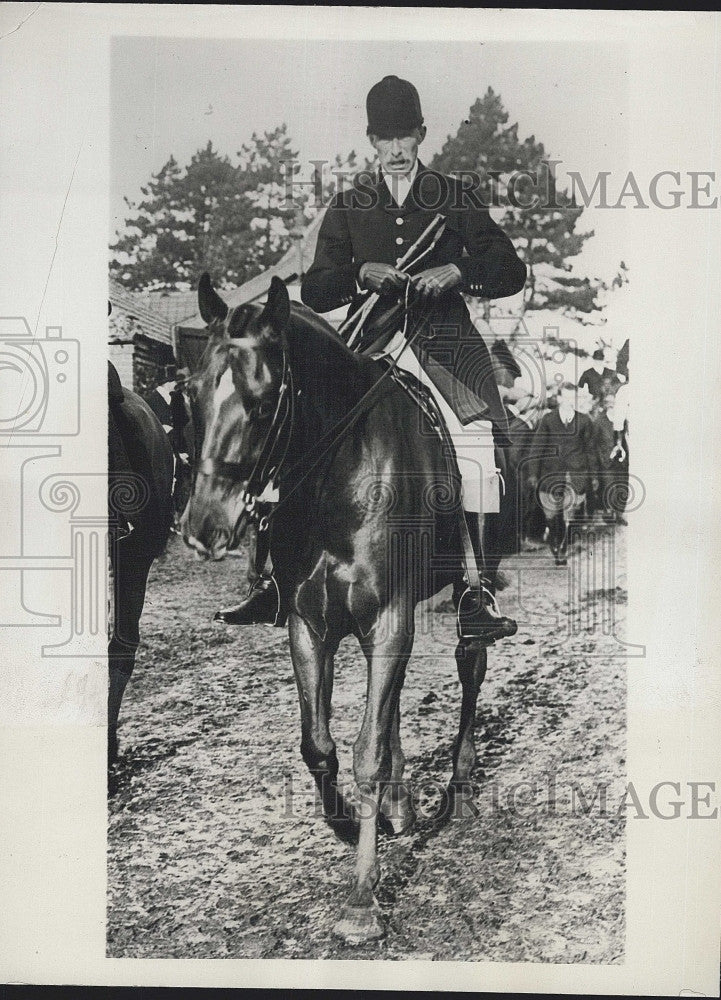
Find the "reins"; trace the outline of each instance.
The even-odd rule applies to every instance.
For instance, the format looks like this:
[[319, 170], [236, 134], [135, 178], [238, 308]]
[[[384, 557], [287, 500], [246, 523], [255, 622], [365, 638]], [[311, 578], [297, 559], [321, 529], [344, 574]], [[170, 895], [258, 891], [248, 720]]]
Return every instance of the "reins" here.
[[[415, 267], [434, 249], [445, 230], [446, 222], [442, 215], [437, 214], [399, 262], [396, 268], [404, 273], [410, 275], [410, 270]], [[338, 329], [338, 334], [345, 339], [349, 348], [353, 349], [361, 332], [365, 321], [380, 297], [378, 293], [372, 293], [357, 311], [344, 321]], [[419, 252], [425, 241], [432, 240], [423, 250]], [[352, 325], [353, 329], [348, 332]]]

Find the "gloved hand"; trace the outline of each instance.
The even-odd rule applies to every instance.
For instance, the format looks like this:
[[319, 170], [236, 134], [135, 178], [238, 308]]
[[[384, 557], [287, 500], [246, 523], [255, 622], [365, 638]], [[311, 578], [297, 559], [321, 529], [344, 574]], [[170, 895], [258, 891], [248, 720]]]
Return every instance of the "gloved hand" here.
[[462, 275], [460, 269], [454, 264], [447, 264], [427, 269], [412, 277], [412, 282], [417, 292], [422, 296], [428, 298], [435, 298], [459, 285], [462, 281]]
[[361, 267], [358, 276], [358, 281], [360, 286], [382, 295], [388, 294], [394, 290], [403, 288], [408, 280], [408, 276], [392, 265], [376, 262], [366, 262]]

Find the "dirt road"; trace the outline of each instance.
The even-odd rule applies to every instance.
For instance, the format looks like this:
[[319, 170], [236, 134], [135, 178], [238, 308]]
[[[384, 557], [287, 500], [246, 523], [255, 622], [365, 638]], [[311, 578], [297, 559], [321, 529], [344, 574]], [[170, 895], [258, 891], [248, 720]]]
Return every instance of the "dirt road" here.
[[[152, 570], [142, 628], [143, 642], [121, 714], [119, 784], [109, 803], [108, 954], [113, 957], [242, 958], [360, 958], [614, 963], [624, 961], [625, 815], [620, 808], [625, 780], [625, 661], [620, 643], [625, 624], [624, 529], [589, 536], [564, 569], [555, 569], [547, 550], [524, 553], [504, 565], [511, 584], [501, 597], [503, 610], [518, 618], [519, 634], [491, 649], [478, 714], [477, 813], [438, 826], [432, 815], [450, 773], [451, 746], [457, 729], [460, 695], [453, 658], [454, 626], [449, 612], [424, 613], [404, 690], [402, 736], [420, 816], [411, 834], [381, 841], [382, 881], [377, 895], [389, 929], [384, 940], [357, 948], [334, 939], [330, 931], [350, 885], [353, 852], [335, 839], [315, 809], [313, 789], [299, 754], [299, 715], [285, 629], [234, 628], [212, 624], [214, 610], [237, 599], [243, 590], [244, 561], [236, 558], [214, 565], [195, 562], [176, 537]], [[351, 747], [361, 721], [366, 669], [356, 643], [349, 639], [339, 650], [333, 726], [344, 780], [350, 782]], [[607, 786], [603, 808], [598, 786]]]

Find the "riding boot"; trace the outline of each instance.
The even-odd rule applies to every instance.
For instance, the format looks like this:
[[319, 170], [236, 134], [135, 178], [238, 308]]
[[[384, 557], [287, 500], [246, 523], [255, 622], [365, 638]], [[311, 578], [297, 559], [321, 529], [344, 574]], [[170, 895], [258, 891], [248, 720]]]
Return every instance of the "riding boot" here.
[[[249, 553], [249, 588], [246, 598], [239, 604], [216, 612], [214, 620], [233, 625], [264, 624], [282, 627], [287, 621], [287, 611], [284, 607], [279, 586], [272, 572], [270, 560], [270, 530], [259, 531], [256, 529], [254, 542]], [[261, 518], [273, 507], [271, 503], [259, 505], [259, 514]]]
[[453, 598], [457, 611], [457, 622], [459, 639], [478, 639], [489, 646], [497, 639], [514, 635], [517, 631], [517, 625], [514, 620], [499, 613], [495, 599], [488, 585], [488, 581], [483, 579], [483, 570], [479, 515], [464, 511], [474, 553], [479, 564], [482, 586], [480, 595], [471, 590], [465, 580], [457, 580], [454, 586]]

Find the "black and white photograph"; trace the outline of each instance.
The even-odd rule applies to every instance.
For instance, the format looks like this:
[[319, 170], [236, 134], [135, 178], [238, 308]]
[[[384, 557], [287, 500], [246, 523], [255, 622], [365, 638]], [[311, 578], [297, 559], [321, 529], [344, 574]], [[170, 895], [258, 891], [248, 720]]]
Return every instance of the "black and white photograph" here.
[[330, 986], [629, 994], [719, 995], [719, 665], [713, 625], [717, 582], [719, 322], [718, 15], [696, 13], [134, 5], [10, 4], [1, 19], [10, 62], [0, 78], [4, 96], [17, 94], [23, 52], [42, 43], [58, 84], [26, 83], [24, 111], [5, 110], [2, 304], [6, 543], [1, 555], [8, 693], [2, 713], [7, 776], [8, 981], [113, 985]]

